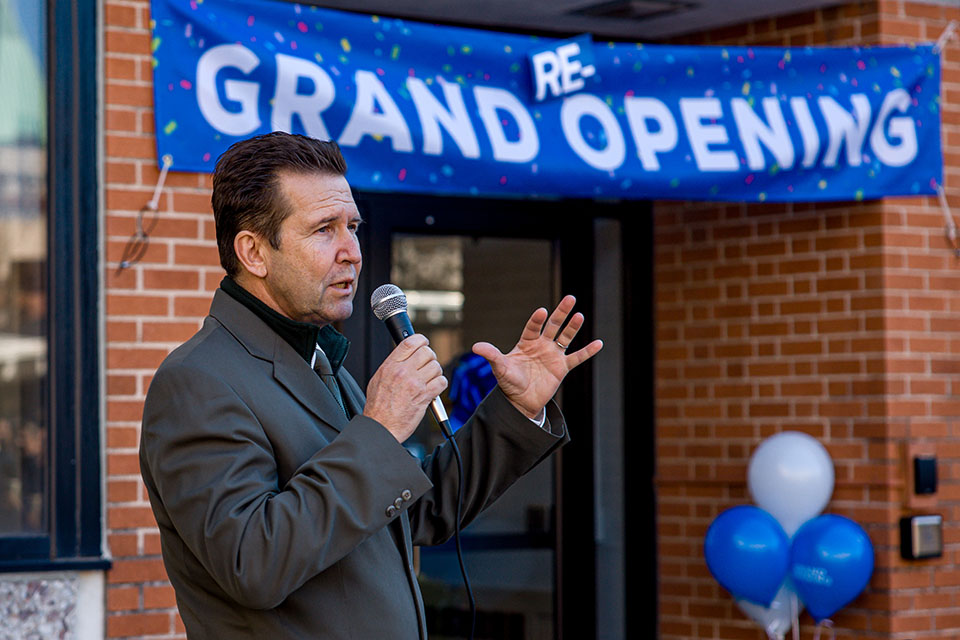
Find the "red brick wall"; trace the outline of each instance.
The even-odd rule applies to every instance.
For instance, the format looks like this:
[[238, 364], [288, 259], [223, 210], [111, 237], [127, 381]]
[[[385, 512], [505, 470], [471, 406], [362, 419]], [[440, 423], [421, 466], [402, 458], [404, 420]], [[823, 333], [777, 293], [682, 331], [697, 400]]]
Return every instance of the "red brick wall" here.
[[[955, 525], [960, 503], [960, 336], [960, 263], [948, 249], [937, 199], [919, 198], [878, 202], [784, 206], [658, 202], [656, 208], [657, 476], [661, 638], [764, 638], [711, 577], [703, 560], [702, 539], [712, 519], [727, 506], [750, 503], [745, 484], [748, 456], [762, 439], [781, 430], [803, 430], [827, 445], [836, 466], [836, 490], [828, 511], [849, 516], [866, 527], [876, 549], [876, 570], [866, 593], [836, 617], [839, 638], [960, 638], [960, 528]], [[960, 19], [960, 8], [897, 2], [855, 4], [760, 21], [684, 39], [692, 43], [792, 45], [935, 41], [950, 19]], [[946, 193], [960, 215], [960, 42], [949, 43], [944, 57], [943, 94]], [[942, 560], [908, 563], [899, 558], [898, 518], [923, 511], [944, 514], [946, 550]], [[934, 500], [907, 499], [905, 451], [932, 450], [939, 456], [941, 487]], [[801, 617], [804, 638], [812, 637], [813, 621]]]
[[150, 200], [159, 176], [155, 154], [149, 2], [145, 0], [108, 0], [104, 3], [105, 131], [105, 255], [107, 407], [107, 538], [115, 566], [108, 574], [106, 630], [108, 637], [184, 637], [173, 595], [162, 566], [157, 529], [139, 473], [138, 446], [142, 405], [152, 374], [166, 354], [196, 331], [209, 306], [211, 295], [221, 277], [209, 201], [209, 176], [169, 173], [159, 204], [160, 213], [143, 259], [135, 266], [118, 273], [118, 263], [135, 228], [138, 211]]

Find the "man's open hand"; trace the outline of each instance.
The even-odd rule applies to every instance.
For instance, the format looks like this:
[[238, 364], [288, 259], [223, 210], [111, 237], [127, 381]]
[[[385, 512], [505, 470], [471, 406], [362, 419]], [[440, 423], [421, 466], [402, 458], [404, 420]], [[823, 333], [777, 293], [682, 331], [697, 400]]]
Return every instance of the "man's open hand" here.
[[518, 343], [509, 353], [504, 354], [492, 344], [484, 342], [474, 343], [472, 351], [489, 361], [500, 388], [515, 407], [530, 418], [536, 418], [547, 403], [555, 394], [567, 373], [599, 352], [603, 346], [601, 340], [596, 340], [577, 351], [569, 354], [565, 351], [582, 326], [585, 317], [579, 312], [573, 315], [565, 328], [559, 333], [575, 304], [575, 297], [568, 295], [563, 298], [557, 307], [548, 317], [546, 309], [540, 308], [535, 311], [525, 325]]

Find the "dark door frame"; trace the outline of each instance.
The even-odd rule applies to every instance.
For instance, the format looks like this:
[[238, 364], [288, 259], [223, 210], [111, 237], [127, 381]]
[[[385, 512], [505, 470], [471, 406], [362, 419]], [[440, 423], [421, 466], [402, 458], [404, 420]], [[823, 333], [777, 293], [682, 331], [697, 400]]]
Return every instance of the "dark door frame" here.
[[655, 307], [654, 254], [655, 242], [652, 206], [647, 203], [637, 215], [621, 217], [621, 230], [623, 265], [624, 315], [623, 347], [625, 356], [624, 379], [625, 398], [624, 415], [624, 506], [626, 638], [658, 638], [658, 581], [655, 476], [656, 449], [655, 434]]
[[[367, 381], [392, 348], [390, 337], [369, 312], [367, 300], [374, 288], [389, 281], [391, 235], [398, 232], [445, 235], [489, 236], [548, 239], [553, 245], [554, 300], [569, 292], [577, 297], [579, 308], [585, 310], [586, 322], [572, 348], [583, 345], [594, 336], [592, 319], [594, 276], [594, 216], [617, 217], [624, 223], [624, 316], [627, 362], [640, 362], [640, 367], [627, 367], [625, 386], [632, 403], [624, 408], [625, 422], [640, 419], [651, 426], [648, 432], [625, 433], [626, 451], [643, 452], [644, 464], [637, 466], [635, 458], [625, 459], [625, 540], [641, 543], [637, 551], [628, 543], [626, 553], [627, 590], [626, 597], [627, 637], [651, 637], [656, 631], [656, 592], [652, 486], [653, 436], [653, 383], [652, 282], [652, 242], [649, 204], [641, 203], [600, 203], [588, 200], [507, 200], [385, 193], [354, 192], [365, 221], [360, 236], [364, 259], [353, 316], [343, 324], [343, 330], [354, 338], [347, 364], [360, 379]], [[569, 373], [562, 390], [563, 409], [576, 443], [561, 450], [557, 467], [556, 626], [559, 639], [587, 640], [596, 636], [596, 579], [594, 497], [594, 450], [592, 432], [576, 434], [577, 425], [593, 425], [594, 395], [590, 362]], [[648, 247], [629, 242], [634, 233], [643, 237]], [[636, 389], [649, 407], [637, 411], [638, 395]]]

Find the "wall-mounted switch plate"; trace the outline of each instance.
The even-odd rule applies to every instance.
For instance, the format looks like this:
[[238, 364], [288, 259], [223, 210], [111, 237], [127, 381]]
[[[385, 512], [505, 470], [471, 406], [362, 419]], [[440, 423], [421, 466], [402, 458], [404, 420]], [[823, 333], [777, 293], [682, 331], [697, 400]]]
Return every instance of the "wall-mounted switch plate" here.
[[942, 515], [924, 515], [900, 518], [901, 548], [901, 556], [905, 559], [912, 560], [937, 557], [941, 557], [943, 550], [942, 521]]

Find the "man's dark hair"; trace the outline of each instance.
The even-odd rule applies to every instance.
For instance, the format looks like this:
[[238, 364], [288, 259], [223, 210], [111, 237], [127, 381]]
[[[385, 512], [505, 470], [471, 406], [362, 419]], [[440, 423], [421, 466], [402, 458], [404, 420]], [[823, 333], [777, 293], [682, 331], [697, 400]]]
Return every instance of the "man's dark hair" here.
[[267, 239], [275, 250], [279, 248], [281, 222], [293, 211], [279, 188], [280, 173], [307, 174], [346, 175], [346, 164], [336, 142], [318, 140], [302, 135], [274, 132], [235, 143], [218, 158], [213, 178], [212, 203], [220, 261], [227, 274], [235, 277], [240, 271], [240, 263], [233, 246], [236, 234], [243, 230], [249, 230]]

